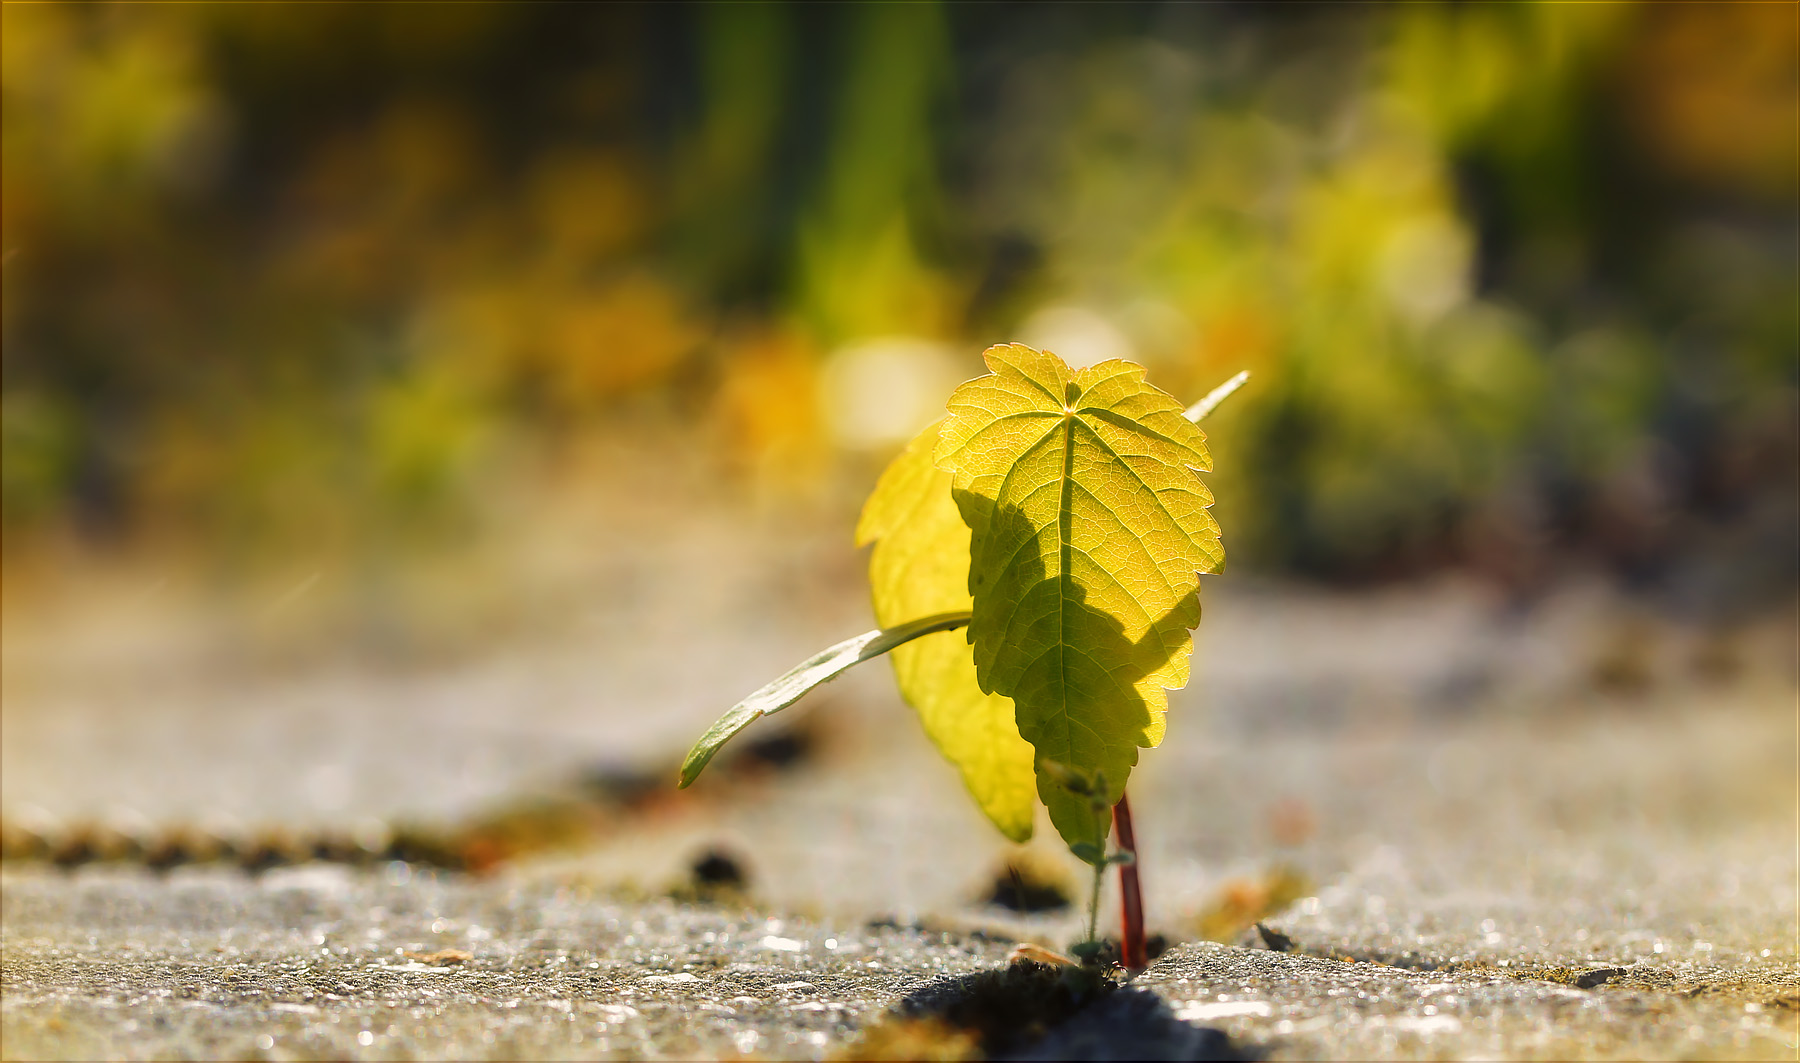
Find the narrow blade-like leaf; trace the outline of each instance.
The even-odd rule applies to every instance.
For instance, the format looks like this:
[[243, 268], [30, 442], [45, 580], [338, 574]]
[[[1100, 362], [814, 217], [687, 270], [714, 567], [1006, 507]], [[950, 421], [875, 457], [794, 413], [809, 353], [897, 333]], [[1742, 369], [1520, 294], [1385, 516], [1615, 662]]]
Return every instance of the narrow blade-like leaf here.
[[1242, 370], [1215, 388], [1199, 401], [1185, 411], [1184, 416], [1196, 423], [1206, 418], [1227, 398], [1245, 384], [1250, 378], [1250, 371]]
[[730, 739], [761, 717], [773, 714], [799, 700], [802, 696], [853, 666], [882, 655], [919, 637], [964, 626], [969, 620], [968, 612], [953, 612], [925, 617], [892, 627], [871, 631], [847, 640], [819, 653], [750, 695], [718, 719], [692, 747], [681, 768], [679, 784], [683, 789], [691, 784], [717, 752]]
[[[927, 735], [959, 772], [981, 809], [1004, 835], [1018, 842], [1031, 836], [1036, 803], [1032, 747], [1020, 737], [1011, 699], [980, 689], [968, 641], [955, 633], [922, 638], [895, 649], [891, 658], [901, 694], [918, 713]], [[968, 582], [970, 532], [952, 500], [951, 477], [932, 462], [939, 425], [927, 427], [889, 466], [866, 503], [856, 532], [859, 546], [875, 542], [868, 572], [876, 618], [884, 626], [929, 613], [967, 612], [971, 606]]]
[[1060, 833], [1071, 843], [1102, 843], [1109, 829], [1101, 809], [1119, 799], [1140, 746], [1155, 746], [1163, 738], [1166, 691], [1185, 685], [1192, 645], [1189, 629], [1198, 622], [1197, 573], [1220, 571], [1224, 560], [1216, 523], [1207, 511], [1213, 497], [1196, 473], [1211, 467], [1204, 436], [1174, 399], [1145, 382], [1142, 367], [1114, 359], [1076, 372], [1053, 355], [1020, 345], [1002, 345], [985, 352], [991, 373], [956, 389], [935, 450], [936, 464], [953, 474], [953, 496], [972, 535], [968, 586], [974, 603], [969, 635], [980, 689], [1013, 698], [1019, 730], [1039, 756], [1105, 781], [1104, 805], [1074, 793], [1040, 770], [1037, 787]]

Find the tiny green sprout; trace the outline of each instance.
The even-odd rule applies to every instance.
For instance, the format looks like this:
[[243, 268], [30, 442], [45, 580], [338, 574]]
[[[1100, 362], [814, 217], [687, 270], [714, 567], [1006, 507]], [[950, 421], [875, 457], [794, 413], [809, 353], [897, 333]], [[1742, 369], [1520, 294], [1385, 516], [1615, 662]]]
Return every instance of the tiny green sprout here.
[[[858, 663], [888, 654], [902, 694], [990, 820], [1014, 842], [1029, 839], [1040, 803], [1072, 853], [1095, 870], [1086, 935], [1094, 942], [1101, 880], [1106, 868], [1118, 865], [1125, 894], [1126, 965], [1142, 967], [1142, 918], [1125, 785], [1142, 749], [1161, 744], [1168, 691], [1186, 685], [1198, 610], [1198, 576], [1223, 571], [1224, 558], [1210, 492], [1197, 474], [1212, 467], [1200, 422], [1249, 378], [1241, 372], [1189, 408], [1147, 383], [1143, 367], [1118, 359], [1075, 370], [1051, 353], [1008, 343], [984, 352], [990, 373], [955, 388], [945, 418], [923, 430], [884, 472], [864, 508], [857, 530], [858, 545], [871, 545], [870, 581], [878, 628], [826, 650], [757, 691], [726, 713], [698, 741], [683, 763], [679, 785], [688, 786], [729, 738]], [[1121, 848], [1105, 850], [1116, 821]]]

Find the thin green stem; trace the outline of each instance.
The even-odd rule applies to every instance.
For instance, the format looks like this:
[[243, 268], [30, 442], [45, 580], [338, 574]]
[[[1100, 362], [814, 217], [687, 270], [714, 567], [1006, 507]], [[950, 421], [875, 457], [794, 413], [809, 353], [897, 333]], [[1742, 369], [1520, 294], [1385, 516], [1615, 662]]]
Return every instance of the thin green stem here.
[[1099, 902], [1107, 864], [1103, 861], [1094, 866], [1094, 874], [1088, 909], [1088, 920], [1086, 936], [1086, 943], [1093, 944], [1097, 942], [1097, 925]]

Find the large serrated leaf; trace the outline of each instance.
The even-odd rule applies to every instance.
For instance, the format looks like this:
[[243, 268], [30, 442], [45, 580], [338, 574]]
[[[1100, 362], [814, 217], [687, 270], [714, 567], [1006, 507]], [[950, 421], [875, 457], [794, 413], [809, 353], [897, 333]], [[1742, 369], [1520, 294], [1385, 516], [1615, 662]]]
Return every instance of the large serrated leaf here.
[[719, 718], [692, 747], [680, 769], [679, 786], [683, 789], [692, 783], [724, 744], [756, 720], [784, 709], [818, 686], [834, 678], [852, 666], [878, 657], [925, 635], [959, 628], [968, 622], [969, 614], [961, 610], [922, 618], [855, 636], [815, 655], [750, 695]]
[[[1020, 737], [1011, 700], [979, 688], [969, 644], [960, 634], [936, 634], [896, 648], [891, 657], [901, 694], [918, 713], [926, 733], [957, 770], [984, 813], [1009, 838], [1022, 842], [1031, 836], [1036, 804], [1032, 747]], [[877, 622], [889, 626], [917, 616], [970, 610], [968, 579], [971, 536], [952, 499], [951, 477], [932, 462], [939, 427], [936, 423], [922, 431], [890, 465], [866, 502], [857, 531], [858, 546], [875, 542], [868, 569]]]
[[[963, 384], [952, 396], [935, 451], [936, 465], [952, 473], [954, 499], [972, 535], [968, 585], [974, 605], [969, 637], [981, 690], [1013, 698], [1020, 733], [1057, 771], [1037, 770], [1037, 787], [1059, 832], [1073, 846], [1102, 844], [1109, 829], [1102, 810], [1122, 794], [1139, 746], [1155, 746], [1163, 738], [1166, 691], [1185, 685], [1192, 646], [1189, 630], [1198, 622], [1197, 573], [1219, 571], [1224, 563], [1216, 523], [1207, 511], [1213, 498], [1195, 471], [1211, 469], [1204, 436], [1173, 398], [1146, 383], [1142, 367], [1114, 359], [1076, 372], [1053, 355], [1020, 345], [1001, 345], [985, 352], [991, 375]], [[1079, 795], [1057, 780], [1072, 774], [1099, 783], [1099, 795]]]

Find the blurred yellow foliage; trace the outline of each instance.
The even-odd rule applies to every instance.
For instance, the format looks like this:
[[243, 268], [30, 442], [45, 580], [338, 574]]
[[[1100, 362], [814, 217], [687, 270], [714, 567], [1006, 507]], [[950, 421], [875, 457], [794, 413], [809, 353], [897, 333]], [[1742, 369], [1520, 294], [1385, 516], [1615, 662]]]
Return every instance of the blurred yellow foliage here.
[[1800, 172], [1800, 97], [1794, 72], [1800, 67], [1800, 14], [1792, 5], [1742, 3], [1703, 8], [1684, 5], [1656, 5], [1644, 18], [1640, 45], [1624, 75], [1638, 104], [1631, 117], [1638, 131], [1664, 161], [1684, 174], [1713, 183], [1744, 188], [1791, 203]]
[[724, 340], [721, 363], [724, 375], [715, 394], [714, 417], [726, 442], [726, 451], [736, 465], [759, 482], [785, 491], [810, 485], [828, 457], [818, 412], [817, 356], [798, 330], [750, 327]]
[[701, 336], [668, 287], [645, 275], [631, 275], [546, 308], [541, 353], [550, 382], [549, 392], [559, 402], [577, 409], [665, 379], [695, 347]]
[[5, 102], [3, 132], [5, 223], [9, 250], [50, 237], [58, 226], [91, 238], [131, 218], [132, 205], [168, 186], [194, 185], [206, 178], [226, 117], [205, 76], [197, 43], [180, 25], [140, 10], [115, 8], [96, 21], [65, 5], [7, 4], [0, 15], [0, 86]]
[[589, 150], [577, 152], [556, 152], [539, 162], [532, 173], [528, 207], [544, 258], [551, 266], [573, 271], [621, 256], [635, 247], [650, 229], [652, 204], [644, 176], [634, 173], [630, 162], [618, 152]]
[[462, 519], [536, 454], [649, 409], [727, 450], [743, 476], [801, 488], [887, 444], [820, 425], [820, 363], [881, 345], [935, 346], [940, 362], [1040, 328], [1149, 364], [1160, 384], [1188, 400], [1242, 368], [1255, 382], [1217, 421], [1219, 512], [1249, 562], [1335, 571], [1443, 550], [1467, 515], [1535, 509], [1575, 528], [1586, 503], [1655, 467], [1704, 485], [1711, 454], [1778, 451], [1796, 384], [1791, 205], [1800, 179], [1800, 38], [1791, 5], [1482, 4], [1321, 7], [1283, 17], [1222, 5], [1136, 22], [1098, 7], [1060, 10], [1021, 35], [1015, 12], [929, 4], [856, 6], [254, 5], [7, 4], [0, 8], [3, 514], [11, 541], [68, 527], [253, 544], [317, 517], [347, 539]]

